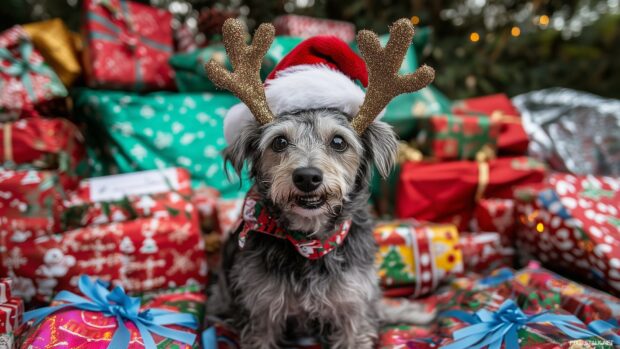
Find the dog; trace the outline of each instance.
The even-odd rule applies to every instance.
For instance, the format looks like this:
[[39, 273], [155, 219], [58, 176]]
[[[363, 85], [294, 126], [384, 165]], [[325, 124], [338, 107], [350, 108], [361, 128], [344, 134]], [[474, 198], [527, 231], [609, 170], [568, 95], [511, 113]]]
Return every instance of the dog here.
[[[370, 48], [375, 48], [376, 35], [368, 34], [372, 42], [361, 48], [369, 70], [370, 86], [366, 95], [355, 87], [339, 88], [340, 77], [329, 79], [335, 67], [325, 65], [356, 64], [364, 68], [359, 80], [364, 80], [366, 69], [363, 61], [348, 56], [339, 63], [333, 52], [320, 52], [319, 57], [329, 56], [324, 64], [313, 66], [310, 72], [297, 67], [276, 73], [273, 80], [268, 80], [265, 96], [255, 90], [264, 88], [257, 74], [247, 74], [258, 66], [273, 37], [273, 29], [263, 24], [256, 32], [252, 46], [244, 46], [239, 22], [228, 19], [223, 28], [226, 49], [236, 70], [245, 73], [236, 75], [211, 62], [206, 66], [209, 77], [219, 86], [233, 91], [245, 104], [240, 106], [250, 118], [225, 120], [235, 127], [235, 136], [227, 136], [228, 145], [224, 152], [225, 159], [238, 174], [246, 167], [254, 186], [245, 200], [242, 222], [224, 244], [217, 283], [211, 288], [207, 308], [209, 314], [226, 319], [239, 330], [241, 348], [280, 348], [286, 338], [306, 334], [319, 336], [331, 348], [373, 348], [377, 340], [379, 324], [382, 318], [379, 302], [381, 294], [374, 262], [377, 246], [372, 233], [373, 223], [368, 207], [370, 178], [374, 168], [385, 178], [395, 164], [398, 145], [397, 137], [389, 125], [375, 118], [389, 101], [384, 98], [377, 103], [367, 103], [373, 85], [386, 74], [371, 70], [387, 62], [394, 78], [402, 60], [397, 53], [392, 64], [384, 57], [373, 60]], [[421, 88], [432, 80], [432, 69], [409, 78], [419, 80], [405, 89], [388, 92], [393, 95]], [[401, 20], [390, 29], [393, 37], [403, 36], [408, 47], [413, 31], [409, 22]], [[335, 47], [337, 43], [313, 45], [310, 39], [289, 55], [303, 55], [319, 47]], [[326, 77], [328, 94], [315, 99], [308, 97], [325, 90], [310, 77], [322, 75]], [[355, 95], [354, 102], [345, 102], [351, 95]], [[397, 50], [389, 43], [385, 50]], [[294, 84], [281, 85], [287, 79]]]

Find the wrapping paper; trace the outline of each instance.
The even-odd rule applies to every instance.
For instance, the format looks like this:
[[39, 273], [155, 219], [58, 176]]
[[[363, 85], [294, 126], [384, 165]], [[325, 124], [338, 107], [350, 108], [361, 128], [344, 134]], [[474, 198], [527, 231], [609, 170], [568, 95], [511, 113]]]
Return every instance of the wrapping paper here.
[[552, 168], [559, 171], [582, 175], [592, 174], [601, 175], [620, 176], [620, 134], [617, 129], [620, 122], [620, 101], [602, 98], [591, 94], [560, 88], [554, 88], [527, 93], [516, 97], [512, 100], [522, 114], [526, 131], [531, 140], [529, 151], [531, 155], [549, 163]]
[[293, 15], [285, 15], [275, 18], [273, 22], [277, 35], [283, 35], [300, 37], [304, 38], [308, 38], [319, 35], [326, 35], [335, 36], [346, 42], [354, 41], [356, 33], [354, 24], [348, 22], [324, 19], [314, 18], [305, 16]]
[[418, 147], [424, 154], [438, 160], [474, 160], [480, 151], [490, 151], [495, 153], [496, 149], [496, 143], [499, 133], [501, 125], [489, 118], [482, 116], [471, 115], [459, 116], [451, 114], [441, 114], [420, 120], [420, 126], [421, 130], [416, 136]]
[[[92, 168], [100, 174], [122, 173], [171, 167], [183, 167], [191, 173], [193, 187], [207, 186], [217, 189], [224, 198], [232, 198], [241, 197], [249, 187], [250, 181], [245, 179], [242, 186], [232, 170], [230, 180], [226, 175], [221, 151], [226, 145], [223, 134], [223, 118], [229, 108], [239, 101], [230, 94], [177, 94], [157, 93], [146, 95], [130, 94], [108, 91], [82, 90], [77, 93], [76, 104], [76, 114], [86, 122], [92, 132], [86, 135], [89, 155], [93, 161]], [[102, 153], [95, 152], [102, 149]]]
[[173, 71], [167, 62], [173, 51], [173, 40], [171, 24], [172, 15], [167, 11], [127, 0], [110, 0], [106, 1], [86, 0], [84, 6], [83, 34], [86, 40], [83, 59], [88, 85], [92, 87], [134, 90], [138, 91], [170, 89], [174, 87]]
[[[214, 44], [203, 48], [186, 53], [176, 54], [170, 58], [170, 64], [175, 71], [175, 79], [178, 89], [183, 92], [203, 92], [207, 91], [214, 92], [220, 91], [208, 78], [204, 67], [207, 62], [212, 59], [216, 60], [228, 69], [232, 71], [232, 66], [226, 54], [223, 44]], [[289, 53], [294, 47], [302, 41], [300, 37], [278, 36], [274, 40], [270, 48], [263, 59], [260, 74], [262, 79], [265, 79], [285, 55]]]
[[[118, 326], [115, 317], [106, 316], [103, 313], [76, 309], [71, 309], [52, 314], [29, 332], [22, 347], [42, 348], [52, 346], [56, 348], [79, 348], [106, 349], [112, 337]], [[184, 293], [180, 294], [170, 294], [159, 296], [142, 304], [142, 309], [157, 308], [175, 312], [193, 314], [200, 322], [203, 317], [206, 298], [202, 293]], [[198, 341], [191, 346], [154, 334], [153, 337], [158, 348], [176, 348], [181, 349], [200, 348]], [[131, 337], [128, 349], [142, 349], [144, 346], [141, 335], [133, 323], [126, 321], [126, 326], [130, 331]], [[184, 331], [191, 331], [186, 328], [174, 325], [166, 327]]]
[[0, 218], [0, 235], [5, 236], [12, 233], [14, 239], [19, 241], [59, 231], [60, 215], [63, 209], [63, 199], [68, 191], [75, 187], [74, 180], [52, 171], [19, 170], [21, 171], [0, 170]]
[[497, 232], [501, 238], [501, 244], [505, 247], [511, 247], [514, 243], [515, 232], [517, 227], [517, 219], [515, 211], [515, 199], [483, 198], [476, 205], [472, 222], [471, 223], [471, 230], [478, 232]]
[[511, 247], [507, 247], [502, 243], [500, 234], [493, 232], [488, 232], [484, 233], [461, 233], [459, 239], [459, 245], [462, 252], [464, 268], [464, 271], [484, 274], [501, 267], [512, 267], [515, 250]]
[[203, 187], [194, 191], [191, 198], [192, 202], [198, 211], [200, 222], [200, 224], [202, 231], [207, 233], [219, 231], [218, 217], [217, 212], [217, 205], [219, 201], [220, 193], [213, 188], [207, 187]]
[[620, 180], [614, 177], [576, 176], [560, 173], [551, 175], [534, 197], [521, 197], [517, 204], [517, 210], [520, 225], [517, 234], [518, 251], [526, 258], [533, 257], [554, 268], [570, 271], [571, 275], [580, 276], [615, 294], [620, 294], [620, 209]]
[[401, 325], [392, 325], [382, 328], [379, 334], [379, 342], [378, 349], [402, 349], [406, 348], [419, 349], [426, 349], [437, 348], [438, 337], [435, 330], [431, 327], [408, 325], [403, 324]]
[[44, 63], [43, 58], [38, 51], [34, 49], [29, 37], [22, 27], [14, 26], [0, 34], [0, 121], [35, 115], [37, 115], [35, 108], [37, 104], [67, 95], [66, 89], [54, 71]]
[[90, 226], [72, 230], [56, 235], [49, 235], [22, 240], [16, 232], [0, 236], [1, 243], [5, 248], [0, 254], [0, 274], [12, 277], [20, 285], [13, 290], [15, 294], [27, 300], [49, 301], [56, 292], [63, 289], [75, 291], [77, 286], [77, 279], [80, 275], [85, 274], [104, 279], [123, 286], [129, 292], [136, 293], [191, 284], [205, 285], [207, 272], [202, 241], [195, 210], [189, 216], [183, 213], [162, 218], [156, 217], [139, 218], [131, 221]]
[[27, 32], [36, 48], [56, 73], [65, 86], [69, 87], [81, 75], [81, 68], [75, 45], [74, 44], [72, 34], [60, 18], [45, 21], [27, 24], [22, 27]]
[[519, 111], [505, 94], [497, 94], [480, 97], [467, 99], [455, 102], [452, 106], [452, 112], [461, 115], [469, 115], [473, 114], [488, 117], [495, 123], [500, 125], [500, 131], [497, 141], [498, 151], [500, 156], [511, 156], [526, 155], [528, 148], [529, 140], [524, 128]]
[[462, 272], [463, 268], [463, 262], [461, 252], [459, 248], [459, 233], [453, 225], [445, 224], [418, 224], [412, 221], [395, 221], [377, 224], [373, 233], [379, 246], [379, 250], [376, 257], [375, 264], [377, 266], [381, 284], [386, 290], [386, 294], [410, 295], [416, 297], [429, 293], [437, 287], [441, 281], [445, 280], [448, 276]]
[[0, 304], [0, 334], [10, 334], [14, 332], [19, 327], [21, 323], [23, 318], [24, 308], [24, 302], [20, 298], [14, 297]]
[[75, 125], [64, 119], [44, 119], [35, 117], [2, 124], [0, 126], [3, 130], [0, 134], [0, 162], [7, 166], [28, 164], [39, 169], [58, 169], [67, 174], [74, 175], [78, 166], [84, 157], [83, 137]]
[[514, 158], [501, 158], [484, 163], [467, 161], [440, 163], [427, 163], [405, 162], [401, 167], [397, 185], [396, 214], [398, 218], [413, 218], [421, 220], [437, 222], [449, 222], [457, 225], [460, 230], [467, 230], [476, 205], [476, 201], [486, 197], [497, 198], [512, 198], [515, 186], [524, 184], [541, 183], [546, 173], [543, 165], [527, 157], [516, 157]]

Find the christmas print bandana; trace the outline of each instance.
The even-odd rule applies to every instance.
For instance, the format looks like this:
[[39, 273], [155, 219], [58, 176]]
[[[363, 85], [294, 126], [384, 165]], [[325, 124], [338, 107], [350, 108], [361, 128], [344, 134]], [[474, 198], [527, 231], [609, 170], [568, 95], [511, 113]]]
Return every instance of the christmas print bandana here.
[[337, 227], [331, 235], [326, 240], [314, 239], [308, 238], [304, 232], [287, 230], [277, 225], [277, 221], [271, 217], [260, 201], [260, 196], [254, 187], [247, 194], [243, 207], [242, 228], [239, 237], [239, 245], [242, 249], [250, 232], [258, 232], [266, 234], [282, 239], [286, 239], [290, 241], [301, 255], [310, 259], [317, 259], [327, 254], [342, 244], [348, 233], [351, 225], [351, 221], [347, 220]]

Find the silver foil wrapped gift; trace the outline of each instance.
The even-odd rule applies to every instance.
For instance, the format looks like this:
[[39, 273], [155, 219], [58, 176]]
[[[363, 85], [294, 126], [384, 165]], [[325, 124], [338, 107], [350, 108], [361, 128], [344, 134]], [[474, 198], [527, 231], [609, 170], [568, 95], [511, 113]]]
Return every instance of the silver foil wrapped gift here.
[[514, 105], [520, 110], [524, 127], [530, 139], [529, 151], [530, 155], [548, 163], [555, 170], [584, 175], [585, 174], [620, 176], [620, 101], [602, 98], [592, 94], [561, 88], [549, 88], [520, 95], [513, 98]]

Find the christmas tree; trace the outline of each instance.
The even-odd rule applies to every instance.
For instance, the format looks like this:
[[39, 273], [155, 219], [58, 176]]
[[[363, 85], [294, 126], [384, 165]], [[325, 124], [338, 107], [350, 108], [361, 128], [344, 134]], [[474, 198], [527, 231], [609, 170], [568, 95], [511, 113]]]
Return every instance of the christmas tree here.
[[380, 266], [380, 269], [385, 272], [385, 276], [388, 284], [392, 284], [394, 282], [403, 282], [410, 281], [412, 277], [411, 273], [406, 270], [407, 266], [402, 259], [401, 255], [398, 251], [396, 246], [390, 246], [388, 252], [384, 256], [383, 260]]

